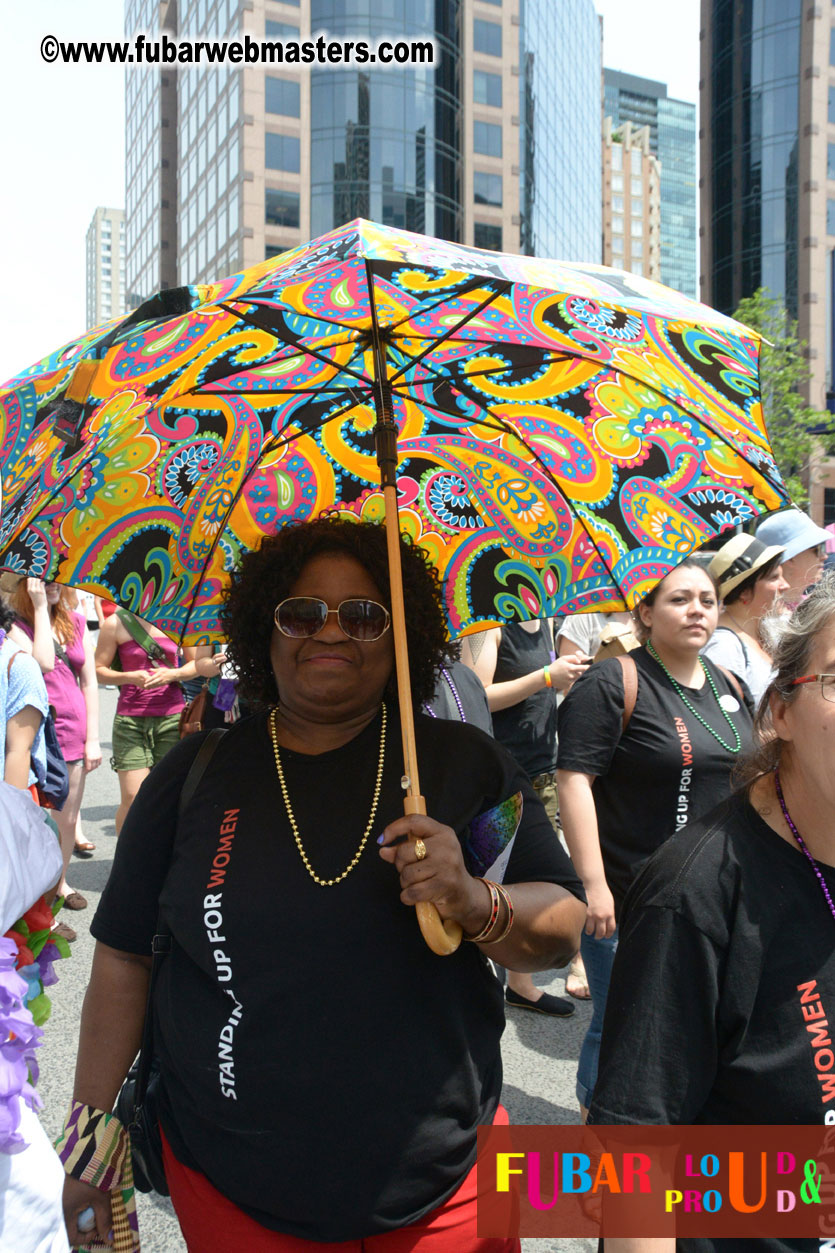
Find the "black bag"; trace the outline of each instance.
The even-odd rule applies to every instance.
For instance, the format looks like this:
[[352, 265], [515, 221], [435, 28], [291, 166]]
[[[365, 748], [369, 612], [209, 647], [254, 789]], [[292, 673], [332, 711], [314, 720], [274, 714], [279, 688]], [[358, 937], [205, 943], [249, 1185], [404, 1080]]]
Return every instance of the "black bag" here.
[[[159, 1067], [152, 1053], [152, 1042], [149, 1037], [147, 1049], [145, 1035], [151, 1033], [147, 1025], [150, 1021], [151, 1012], [149, 999], [141, 1052], [131, 1068], [117, 1098], [115, 1113], [128, 1132], [131, 1146], [134, 1187], [145, 1194], [153, 1191], [165, 1196], [170, 1195], [164, 1169], [159, 1121]], [[155, 942], [166, 940], [170, 943], [170, 935], [154, 936]], [[144, 1058], [150, 1059], [147, 1074], [142, 1074]], [[149, 988], [149, 995], [153, 986], [153, 974]], [[153, 962], [157, 963], [156, 949]]]
[[61, 810], [67, 798], [69, 790], [69, 780], [67, 767], [57, 737], [55, 726], [53, 707], [50, 706], [49, 712], [43, 722], [43, 727], [46, 755], [46, 777], [44, 783], [38, 787], [39, 797], [56, 810]]
[[[152, 947], [152, 963], [140, 1051], [123, 1084], [116, 1101], [115, 1113], [129, 1134], [133, 1164], [134, 1184], [137, 1190], [146, 1193], [153, 1191], [165, 1196], [169, 1195], [162, 1155], [162, 1145], [159, 1122], [159, 1068], [153, 1053], [153, 1001], [155, 988], [162, 960], [171, 947], [173, 938], [159, 917]], [[178, 809], [178, 822], [182, 817], [225, 729], [216, 727], [206, 738], [197, 753], [182, 788]]]

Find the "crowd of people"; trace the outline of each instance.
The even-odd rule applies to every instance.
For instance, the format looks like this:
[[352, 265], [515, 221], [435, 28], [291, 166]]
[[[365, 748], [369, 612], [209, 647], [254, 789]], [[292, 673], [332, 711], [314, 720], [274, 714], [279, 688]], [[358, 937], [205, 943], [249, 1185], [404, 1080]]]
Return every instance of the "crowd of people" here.
[[[90, 928], [97, 945], [82, 1016], [73, 1102], [60, 1140], [66, 1229], [37, 1251], [138, 1247], [124, 1127], [110, 1114], [142, 1038], [154, 948], [152, 1020], [161, 1165], [189, 1250], [299, 1253], [309, 1248], [386, 1253], [511, 1253], [519, 1241], [476, 1236], [476, 1127], [508, 1119], [501, 1105], [500, 1041], [506, 1009], [565, 1018], [580, 998], [593, 1003], [577, 1069], [578, 1117], [593, 1122], [759, 1122], [820, 1120], [820, 1096], [810, 1053], [790, 1013], [798, 984], [815, 980], [826, 1005], [835, 915], [835, 848], [827, 819], [835, 779], [828, 738], [835, 733], [835, 575], [822, 577], [825, 532], [791, 509], [682, 562], [628, 614], [590, 614], [502, 626], [448, 645], [438, 579], [421, 550], [401, 544], [416, 739], [424, 804], [403, 815], [401, 716], [394, 670], [387, 546], [380, 527], [328, 519], [287, 527], [244, 558], [224, 607], [224, 649], [177, 650], [153, 625], [55, 584], [3, 576], [0, 672], [4, 781], [46, 808], [50, 728], [66, 767], [66, 797], [55, 809], [62, 875], [45, 893], [72, 912], [88, 904], [67, 880], [72, 856], [96, 855], [80, 824], [85, 775], [100, 766], [99, 685], [119, 688], [110, 759], [120, 785], [115, 863]], [[432, 904], [461, 947], [444, 960], [429, 951], [410, 907]], [[542, 991], [530, 976], [568, 963], [566, 998]], [[58, 909], [52, 930], [70, 943], [76, 935]], [[327, 966], [330, 990], [313, 992]]]

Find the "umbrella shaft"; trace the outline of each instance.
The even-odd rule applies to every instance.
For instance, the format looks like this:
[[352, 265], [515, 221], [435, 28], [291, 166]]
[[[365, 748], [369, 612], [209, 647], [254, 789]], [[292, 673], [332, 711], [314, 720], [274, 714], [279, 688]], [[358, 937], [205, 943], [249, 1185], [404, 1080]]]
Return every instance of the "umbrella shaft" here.
[[391, 599], [392, 629], [394, 640], [396, 672], [403, 742], [404, 770], [409, 782], [404, 807], [406, 813], [425, 813], [425, 802], [420, 793], [418, 767], [414, 733], [414, 722], [410, 680], [401, 566], [397, 490], [394, 485], [387, 485], [384, 490], [386, 526]]

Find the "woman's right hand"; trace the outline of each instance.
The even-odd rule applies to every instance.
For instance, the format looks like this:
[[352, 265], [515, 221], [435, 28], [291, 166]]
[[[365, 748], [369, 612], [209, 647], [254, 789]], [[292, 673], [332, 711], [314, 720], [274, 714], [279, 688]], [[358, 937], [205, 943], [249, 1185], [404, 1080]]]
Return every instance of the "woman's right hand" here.
[[26, 589], [30, 598], [34, 610], [37, 611], [42, 608], [46, 607], [47, 603], [45, 585], [43, 581], [37, 578], [29, 577], [26, 581]]
[[[73, 1248], [83, 1247], [91, 1238], [94, 1230], [101, 1242], [112, 1246], [112, 1214], [110, 1193], [76, 1179], [68, 1175], [65, 1179], [63, 1193], [63, 1210], [69, 1242]], [[95, 1228], [79, 1232], [77, 1225], [78, 1216], [88, 1207], [92, 1207], [95, 1215]]]
[[609, 937], [615, 932], [616, 925], [613, 895], [605, 881], [602, 885], [586, 886], [588, 909], [585, 930], [586, 934], [600, 939]]
[[553, 687], [560, 691], [565, 691], [587, 670], [592, 659], [587, 655], [580, 653], [567, 653], [553, 661], [549, 668]]

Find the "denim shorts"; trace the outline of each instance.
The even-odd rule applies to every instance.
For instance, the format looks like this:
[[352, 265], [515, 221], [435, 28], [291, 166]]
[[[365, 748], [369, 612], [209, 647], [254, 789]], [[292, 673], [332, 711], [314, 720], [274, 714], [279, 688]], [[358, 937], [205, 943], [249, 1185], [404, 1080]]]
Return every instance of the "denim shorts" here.
[[179, 742], [179, 713], [170, 715], [144, 716], [118, 715], [114, 716], [112, 739], [113, 755], [110, 760], [111, 766], [116, 772], [150, 768], [160, 761], [173, 746]]

